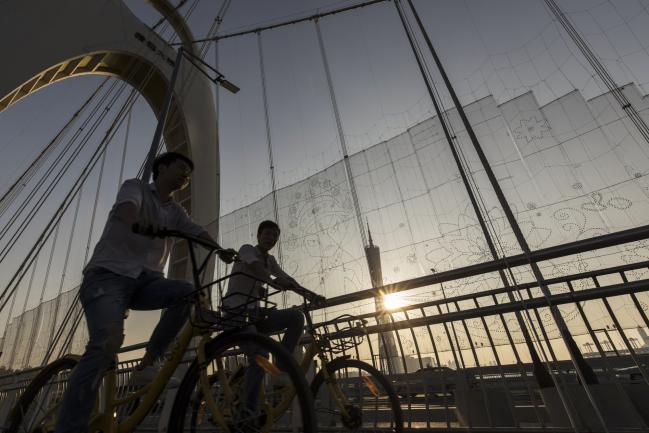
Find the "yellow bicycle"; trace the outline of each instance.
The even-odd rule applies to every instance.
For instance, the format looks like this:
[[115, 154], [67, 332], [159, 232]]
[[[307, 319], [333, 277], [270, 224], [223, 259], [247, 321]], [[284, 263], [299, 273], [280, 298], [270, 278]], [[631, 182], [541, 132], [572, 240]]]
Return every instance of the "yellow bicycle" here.
[[[346, 316], [348, 325], [344, 330], [339, 328], [333, 333], [318, 331], [319, 327], [315, 327], [305, 302], [303, 309], [306, 319], [306, 336], [308, 340], [301, 364], [301, 370], [305, 376], [317, 359], [320, 366], [310, 385], [314, 398], [317, 427], [319, 431], [366, 431], [370, 430], [403, 433], [403, 416], [398, 395], [385, 375], [368, 363], [341, 354], [358, 346], [366, 335], [363, 322], [358, 322], [351, 316]], [[227, 405], [227, 391], [234, 393], [243, 386], [244, 370], [241, 366], [231, 365], [231, 369], [209, 378], [211, 400], [221, 400]], [[274, 419], [283, 417], [291, 406], [297, 392], [293, 384], [265, 390], [273, 393], [263, 395], [263, 411]], [[203, 394], [194, 401], [190, 416], [188, 430], [192, 432], [210, 431], [217, 427], [212, 420], [204, 416], [206, 405]], [[180, 388], [179, 393], [191, 393], [190, 389], [184, 390]], [[330, 322], [341, 323], [342, 316]]]
[[[135, 430], [150, 411], [159, 403], [160, 397], [173, 373], [181, 363], [192, 342], [198, 341], [195, 347], [196, 355], [185, 374], [175, 399], [167, 431], [171, 433], [187, 431], [192, 419], [196, 422], [196, 400], [202, 401], [201, 421], [208, 420], [219, 432], [230, 433], [241, 431], [271, 431], [281, 420], [271, 412], [257, 414], [251, 419], [240, 416], [238, 412], [238, 394], [230, 383], [234, 378], [228, 375], [235, 363], [243, 372], [250, 362], [255, 362], [264, 372], [260, 401], [262, 408], [273, 404], [264, 400], [272, 395], [271, 378], [281, 373], [276, 364], [285, 366], [291, 383], [292, 395], [297, 396], [297, 407], [292, 413], [292, 425], [299, 425], [304, 433], [315, 433], [313, 399], [304, 375], [293, 357], [279, 343], [268, 337], [238, 326], [236, 320], [226, 320], [210, 309], [209, 292], [211, 286], [231, 276], [205, 284], [200, 283], [212, 253], [219, 251], [216, 245], [199, 238], [175, 231], [161, 230], [157, 236], [173, 236], [187, 240], [189, 249], [196, 292], [190, 320], [183, 328], [154, 381], [144, 387], [136, 388], [129, 385], [128, 375], [117, 373], [117, 359], [104, 376], [99, 397], [91, 418], [89, 432], [116, 433], [129, 433]], [[53, 431], [58, 411], [69, 374], [79, 360], [76, 356], [65, 356], [44, 367], [26, 388], [9, 416], [6, 432], [11, 433], [47, 433]], [[198, 259], [194, 248], [197, 244], [205, 248], [210, 252], [203, 260]], [[245, 350], [271, 354], [268, 358], [260, 355], [248, 357], [242, 355]], [[221, 395], [213, 394], [215, 378], [219, 379]]]

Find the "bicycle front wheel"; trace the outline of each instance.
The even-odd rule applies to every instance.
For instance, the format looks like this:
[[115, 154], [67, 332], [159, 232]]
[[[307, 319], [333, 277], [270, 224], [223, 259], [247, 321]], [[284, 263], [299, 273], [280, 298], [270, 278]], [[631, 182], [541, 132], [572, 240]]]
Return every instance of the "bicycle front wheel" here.
[[[214, 432], [268, 432], [272, 430], [289, 430], [296, 428], [306, 433], [315, 433], [313, 398], [303, 373], [289, 352], [277, 342], [266, 336], [252, 332], [227, 332], [219, 335], [205, 346], [205, 363], [199, 363], [197, 359], [191, 364], [178, 390], [171, 413], [168, 429], [169, 433], [209, 431]], [[289, 383], [295, 391], [295, 403], [280, 414], [277, 408], [286, 397]], [[285, 367], [281, 371], [277, 365]]]
[[338, 358], [327, 364], [326, 367], [330, 380], [326, 379], [324, 371], [320, 371], [313, 380], [311, 387], [315, 400], [316, 417], [319, 431], [338, 431], [342, 430], [353, 431], [373, 431], [403, 433], [403, 416], [398, 396], [389, 380], [379, 371], [371, 365], [359, 360], [343, 358]]
[[77, 363], [77, 359], [73, 357], [64, 357], [54, 361], [42, 369], [34, 378], [24, 391], [9, 415], [6, 433], [45, 433], [53, 431], [61, 401], [66, 387], [68, 376]]

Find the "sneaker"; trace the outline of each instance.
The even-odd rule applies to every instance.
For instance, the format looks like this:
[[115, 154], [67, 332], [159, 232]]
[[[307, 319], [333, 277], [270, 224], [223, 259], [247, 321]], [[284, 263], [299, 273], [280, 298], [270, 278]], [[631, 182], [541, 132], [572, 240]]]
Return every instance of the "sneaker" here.
[[[156, 365], [152, 365], [139, 369], [135, 368], [132, 372], [128, 384], [129, 387], [142, 387], [148, 385], [154, 381], [157, 377], [160, 371], [160, 367]], [[167, 382], [167, 388], [177, 388], [180, 384], [180, 380], [173, 376]]]

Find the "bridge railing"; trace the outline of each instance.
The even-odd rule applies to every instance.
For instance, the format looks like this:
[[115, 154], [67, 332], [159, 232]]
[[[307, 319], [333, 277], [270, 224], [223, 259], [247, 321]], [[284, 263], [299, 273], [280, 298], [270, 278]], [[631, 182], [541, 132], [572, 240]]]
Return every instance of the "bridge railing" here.
[[[348, 339], [350, 320], [353, 327], [360, 323], [366, 332], [363, 342], [343, 350], [341, 354], [368, 361], [388, 375], [401, 397], [408, 428], [443, 430], [473, 428], [526, 430], [551, 429], [560, 431], [587, 430], [602, 430], [597, 421], [600, 414], [611, 431], [636, 431], [646, 429], [649, 424], [649, 380], [647, 362], [649, 355], [649, 322], [646, 311], [649, 300], [649, 260], [545, 279], [551, 295], [544, 297], [535, 280], [437, 299], [393, 309], [369, 313], [319, 323], [336, 339]], [[461, 283], [467, 278], [526, 265], [529, 260], [546, 261], [649, 238], [649, 227], [632, 230], [534, 252], [531, 257], [515, 256], [354, 293], [329, 300], [329, 307], [349, 305], [389, 293]], [[579, 349], [583, 364], [592, 370], [595, 378], [587, 386], [599, 412], [595, 412], [575, 373], [575, 368], [550, 313], [550, 305], [557, 307], [568, 324], [568, 331]], [[0, 376], [0, 421], [4, 422], [18, 395], [38, 370], [32, 369]], [[170, 389], [161, 397], [160, 402], [141, 427], [142, 431], [163, 428], [176, 390]], [[118, 381], [126, 383], [136, 360], [119, 362]], [[142, 344], [122, 349], [122, 354], [142, 349]]]
[[[636, 279], [649, 269], [648, 261], [553, 278], [545, 280], [553, 294], [547, 299], [541, 295], [536, 281], [420, 303], [390, 310], [356, 316], [355, 320], [365, 322], [367, 339], [345, 355], [367, 360], [390, 375], [401, 397], [409, 427], [498, 427], [547, 426], [552, 424], [535, 372], [527, 344], [521, 340], [519, 326], [513, 313], [523, 313], [524, 321], [534, 339], [532, 345], [544, 361], [539, 366], [548, 370], [558, 386], [576, 385], [576, 376], [566, 348], [549, 321], [548, 302], [561, 308], [569, 307], [574, 320], [580, 321], [572, 336], [578, 341], [591, 341], [595, 351], [584, 354], [586, 361], [594, 370], [601, 383], [615, 385], [616, 390], [634, 394], [648, 385], [646, 363], [649, 347], [639, 347], [636, 328], [624, 327], [612, 303], [626, 299], [624, 315], [635, 314], [640, 321], [640, 329], [649, 330], [645, 304], [638, 296], [649, 289], [649, 279]], [[598, 317], [592, 318], [592, 308], [586, 308], [587, 303], [598, 303], [613, 326], [598, 329], [593, 323], [602, 323], [602, 312], [597, 309]], [[350, 319], [346, 318], [320, 323], [336, 336], [337, 327]], [[394, 355], [381, 351], [390, 337], [396, 341]], [[638, 425], [644, 425], [647, 414], [636, 416]], [[478, 333], [490, 344], [482, 344], [473, 337]], [[494, 327], [505, 337], [494, 338]], [[345, 338], [346, 330], [338, 333], [338, 338]], [[602, 280], [619, 282], [602, 285]]]

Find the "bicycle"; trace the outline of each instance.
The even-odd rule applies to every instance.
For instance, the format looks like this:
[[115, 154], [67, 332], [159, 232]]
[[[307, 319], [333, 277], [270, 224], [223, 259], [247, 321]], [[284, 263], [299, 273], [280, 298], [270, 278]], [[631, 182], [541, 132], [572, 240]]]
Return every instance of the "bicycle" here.
[[[244, 330], [250, 323], [234, 318], [226, 319], [210, 308], [210, 288], [235, 274], [204, 284], [200, 283], [212, 254], [220, 251], [217, 246], [201, 238], [170, 230], [161, 230], [151, 235], [176, 237], [187, 240], [191, 261], [195, 292], [190, 319], [179, 333], [171, 351], [153, 382], [139, 389], [134, 389], [126, 384], [117, 385], [117, 359], [105, 374], [89, 427], [89, 432], [116, 433], [130, 433], [138, 426], [158, 401], [168, 381], [181, 362], [193, 338], [197, 336], [196, 355], [184, 376], [173, 403], [168, 429], [170, 433], [183, 432], [187, 410], [193, 408], [193, 401], [199, 398], [204, 402], [204, 412], [219, 431], [226, 433], [242, 430], [254, 430], [269, 431], [278, 419], [262, 413], [251, 419], [237, 418], [237, 398], [228, 384], [226, 367], [237, 361], [242, 370], [246, 368], [247, 357], [241, 355], [246, 347], [269, 353], [273, 360], [258, 355], [252, 358], [263, 370], [265, 377], [278, 376], [280, 372], [275, 363], [287, 366], [287, 372], [297, 397], [299, 412], [297, 421], [304, 433], [315, 433], [313, 401], [306, 379], [292, 355], [278, 343], [267, 336]], [[67, 377], [78, 361], [79, 357], [65, 356], [44, 367], [25, 390], [10, 414], [6, 431], [10, 433], [47, 433], [53, 431]], [[219, 377], [224, 393], [216, 399], [212, 398], [210, 378]], [[209, 252], [200, 262], [194, 249], [195, 245], [203, 246]], [[267, 298], [260, 301], [269, 306]], [[215, 331], [221, 332], [213, 337]]]
[[[305, 300], [303, 308], [306, 320], [306, 337], [309, 341], [301, 363], [301, 369], [305, 376], [317, 357], [322, 366], [312, 381], [310, 387], [315, 400], [315, 406], [317, 426], [319, 431], [346, 429], [352, 431], [373, 429], [398, 433], [403, 433], [403, 416], [398, 396], [387, 377], [370, 364], [346, 355], [332, 357], [359, 345], [366, 334], [363, 322], [356, 322], [352, 327], [353, 317], [348, 315], [350, 326], [346, 329], [339, 329], [333, 334], [317, 332]], [[290, 406], [295, 394], [295, 389], [289, 384], [274, 391], [272, 397], [267, 400], [265, 411], [275, 417], [280, 417]], [[205, 404], [200, 398], [194, 402], [190, 427], [191, 433], [207, 430], [209, 421], [200, 414]], [[243, 384], [241, 370], [227, 372], [227, 385], [235, 389]], [[225, 382], [221, 378], [213, 377], [211, 390], [214, 396], [222, 395]], [[330, 322], [339, 322], [342, 316]]]

